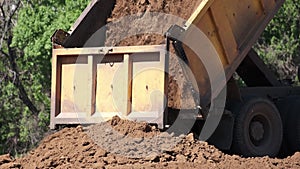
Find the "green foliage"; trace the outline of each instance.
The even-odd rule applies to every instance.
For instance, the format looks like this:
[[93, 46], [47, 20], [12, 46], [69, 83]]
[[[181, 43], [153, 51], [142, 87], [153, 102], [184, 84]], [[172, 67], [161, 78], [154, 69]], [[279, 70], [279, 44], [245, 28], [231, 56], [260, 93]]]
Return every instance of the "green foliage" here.
[[[34, 91], [41, 91], [44, 93], [49, 91], [50, 85], [49, 81], [51, 74], [50, 72], [51, 68], [50, 62], [52, 45], [51, 44], [50, 38], [56, 29], [61, 28], [67, 30], [79, 15], [87, 4], [87, 0], [75, 1], [69, 0], [61, 1], [46, 1], [39, 4], [32, 6], [26, 6], [20, 11], [18, 19], [18, 23], [14, 30], [13, 46], [17, 47], [24, 50], [24, 56], [20, 60], [20, 66], [22, 70], [31, 70], [27, 73], [33, 74], [35, 79], [33, 83], [34, 88], [31, 89]], [[38, 95], [42, 93], [40, 92], [33, 92], [35, 100], [40, 101], [44, 101], [45, 97]], [[22, 63], [27, 62], [27, 65]]]
[[[30, 4], [24, 4], [18, 14], [17, 23], [13, 30], [13, 39], [11, 48], [17, 48], [19, 52], [16, 61], [20, 74], [20, 78], [30, 99], [39, 111], [38, 117], [34, 117], [31, 111], [20, 101], [18, 90], [14, 84], [7, 78], [0, 76], [0, 105], [1, 103], [0, 112], [0, 126], [0, 154], [9, 152], [17, 154], [26, 150], [39, 141], [42, 137], [44, 132], [48, 130], [50, 109], [51, 64], [51, 54], [52, 46], [50, 38], [56, 29], [60, 29], [68, 30], [89, 2], [89, 0], [32, 0]], [[7, 60], [2, 58], [3, 62], [0, 62], [0, 72], [7, 72]], [[13, 73], [7, 73], [13, 78]]]
[[266, 29], [258, 42], [255, 47], [259, 55], [269, 64], [270, 68], [274, 70], [277, 74], [280, 79], [295, 79], [296, 70], [296, 66], [300, 64], [300, 0], [286, 0], [283, 6], [276, 15]]

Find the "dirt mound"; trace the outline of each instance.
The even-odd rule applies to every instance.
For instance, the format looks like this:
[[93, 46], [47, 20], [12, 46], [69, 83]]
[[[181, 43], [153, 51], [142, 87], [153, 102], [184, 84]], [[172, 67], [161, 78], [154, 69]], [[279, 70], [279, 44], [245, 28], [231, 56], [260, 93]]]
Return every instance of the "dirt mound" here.
[[[0, 168], [57, 168], [184, 168], [236, 168], [300, 168], [300, 152], [294, 155], [285, 159], [272, 159], [267, 157], [259, 158], [245, 158], [235, 155], [227, 155], [205, 142], [195, 140], [193, 134], [176, 136], [171, 133], [160, 132], [156, 128], [141, 122], [132, 122], [115, 117], [113, 120], [84, 128], [80, 126], [73, 128], [65, 128], [57, 132], [46, 137], [35, 150], [33, 150], [23, 157], [17, 159], [13, 159], [8, 155], [0, 156]], [[116, 139], [113, 135], [112, 131], [118, 133], [120, 137]], [[129, 152], [138, 152], [140, 156], [134, 156]], [[123, 138], [130, 138], [131, 143], [127, 141]], [[103, 140], [102, 144], [97, 143], [99, 140]], [[155, 150], [155, 146], [160, 148]], [[121, 130], [122, 126], [125, 130]], [[95, 138], [96, 134], [99, 137]]]
[[[138, 123], [134, 121], [127, 120], [123, 120], [119, 117], [118, 116], [114, 116], [111, 120], [107, 121], [109, 122], [107, 123], [111, 125], [113, 130], [123, 135], [127, 135], [131, 137], [151, 137], [156, 135], [160, 132], [159, 131], [155, 126], [151, 126], [145, 122], [140, 122]], [[97, 126], [100, 126], [106, 123], [101, 123], [93, 126], [90, 128], [97, 128]]]

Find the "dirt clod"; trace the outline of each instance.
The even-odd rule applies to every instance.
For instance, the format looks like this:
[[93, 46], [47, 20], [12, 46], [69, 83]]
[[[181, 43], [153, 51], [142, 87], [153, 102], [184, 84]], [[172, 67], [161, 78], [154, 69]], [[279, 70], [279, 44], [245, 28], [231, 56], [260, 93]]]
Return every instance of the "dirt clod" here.
[[193, 133], [191, 133], [187, 135], [186, 138], [188, 141], [193, 142], [194, 141], [194, 137]]
[[12, 161], [13, 161], [9, 154], [4, 154], [6, 155], [1, 155], [0, 158], [0, 165], [5, 164], [3, 163], [8, 163]]

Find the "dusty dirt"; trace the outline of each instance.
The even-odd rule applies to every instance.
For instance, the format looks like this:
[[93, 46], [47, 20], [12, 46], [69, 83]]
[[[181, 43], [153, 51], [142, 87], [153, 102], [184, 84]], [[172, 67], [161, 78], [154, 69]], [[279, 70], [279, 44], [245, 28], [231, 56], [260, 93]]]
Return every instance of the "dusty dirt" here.
[[[107, 25], [107, 35], [106, 46], [123, 46], [146, 45], [156, 45], [165, 43], [164, 34], [174, 23], [183, 26], [183, 24], [190, 16], [202, 0], [128, 0], [117, 0], [114, 10], [112, 12], [112, 16], [107, 20], [111, 23]], [[168, 93], [168, 107], [179, 109], [180, 108], [194, 108], [195, 106], [192, 96], [189, 90], [183, 90], [188, 88], [186, 81], [182, 73], [182, 69], [178, 63], [178, 59], [175, 55], [174, 50], [170, 49], [173, 54], [170, 58]], [[163, 14], [171, 14], [167, 16]]]
[[[235, 155], [227, 155], [205, 142], [195, 140], [193, 134], [175, 136], [167, 133], [161, 132], [153, 126], [140, 122], [133, 122], [114, 117], [113, 120], [103, 123], [86, 127], [79, 126], [75, 128], [65, 128], [44, 138], [36, 149], [32, 150], [22, 158], [13, 159], [8, 155], [4, 155], [0, 156], [0, 168], [23, 168], [27, 169], [50, 168], [59, 168], [63, 169], [68, 168], [130, 168], [192, 168], [255, 168], [259, 169], [264, 168], [291, 168], [295, 169], [300, 168], [300, 152], [296, 153], [292, 156], [282, 159], [275, 159], [266, 157], [256, 158], [245, 158]], [[128, 143], [119, 141], [112, 135], [111, 131], [118, 133], [123, 138], [130, 138], [132, 142]], [[125, 151], [140, 152], [140, 157], [130, 155], [130, 153], [124, 154]], [[146, 143], [150, 147], [160, 147], [160, 151], [151, 150], [145, 147]], [[170, 144], [176, 142], [173, 146], [165, 146]], [[103, 142], [110, 142], [104, 146]], [[100, 139], [102, 142], [97, 144]], [[108, 148], [107, 145], [112, 147]], [[115, 152], [108, 150], [111, 149]]]

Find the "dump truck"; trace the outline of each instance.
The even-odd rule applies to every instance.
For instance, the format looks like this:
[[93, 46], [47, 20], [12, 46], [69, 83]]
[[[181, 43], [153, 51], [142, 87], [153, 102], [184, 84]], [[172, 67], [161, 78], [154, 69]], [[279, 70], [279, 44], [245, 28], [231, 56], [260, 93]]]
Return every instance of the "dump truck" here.
[[[104, 41], [88, 41], [98, 31], [99, 40], [105, 38], [105, 26], [116, 2], [109, 0], [93, 0], [83, 12], [69, 31], [57, 30], [52, 37], [53, 47], [52, 68], [51, 115], [50, 128], [54, 129], [57, 125], [66, 124], [92, 124], [102, 122], [116, 115], [132, 120], [144, 121], [155, 124], [162, 129], [172, 128], [174, 124], [178, 124], [176, 130], [180, 130], [179, 126], [184, 127], [192, 122], [193, 127], [202, 131], [213, 131], [212, 135], [200, 134], [200, 139], [204, 139], [221, 149], [234, 151], [245, 156], [275, 156], [281, 151], [291, 150], [295, 151], [300, 149], [300, 114], [298, 110], [300, 99], [300, 87], [282, 84], [252, 48], [262, 32], [283, 4], [285, 0], [203, 0], [189, 18], [183, 25], [172, 25], [165, 33], [165, 44], [160, 45], [126, 46], [104, 47]], [[168, 100], [168, 75], [170, 48], [174, 49], [176, 56], [182, 60], [180, 64], [188, 81], [188, 88], [191, 92], [196, 106], [188, 110], [176, 110], [166, 107]], [[237, 86], [236, 74], [246, 83], [244, 87]], [[204, 125], [209, 120], [216, 124]]]

